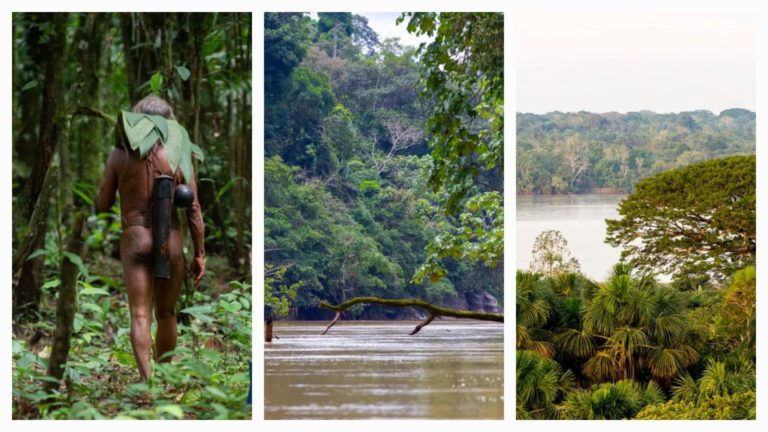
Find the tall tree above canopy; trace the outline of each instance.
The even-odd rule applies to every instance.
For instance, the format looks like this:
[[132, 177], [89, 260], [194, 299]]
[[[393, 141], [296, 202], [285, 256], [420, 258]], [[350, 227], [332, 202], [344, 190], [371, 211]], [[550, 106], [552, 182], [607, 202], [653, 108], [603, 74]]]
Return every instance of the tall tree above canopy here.
[[323, 33], [331, 31], [338, 25], [348, 37], [353, 33], [353, 18], [351, 13], [345, 12], [320, 12], [318, 15], [318, 30]]
[[636, 185], [636, 192], [622, 201], [619, 207], [620, 219], [607, 221], [607, 242], [616, 247], [623, 246], [622, 259], [626, 259], [639, 268], [673, 275], [677, 279], [703, 283], [708, 277], [722, 282], [736, 270], [755, 262], [756, 246], [756, 189], [755, 155], [749, 156], [734, 156], [707, 161], [676, 170], [667, 171], [643, 180]]
[[334, 60], [337, 56], [337, 51], [339, 43], [339, 38], [343, 36], [348, 38], [352, 36], [354, 29], [352, 14], [347, 12], [328, 12], [324, 13], [318, 13], [318, 37], [330, 32], [332, 39], [332, 51], [331, 56]]
[[405, 13], [396, 20], [400, 23], [409, 18], [407, 28], [409, 32], [434, 38], [430, 43], [423, 43], [420, 47], [423, 86], [422, 97], [430, 101], [425, 132], [429, 137], [433, 165], [430, 174], [429, 182], [434, 191], [444, 196], [443, 206], [446, 214], [458, 220], [457, 227], [451, 232], [438, 235], [427, 248], [428, 256], [424, 265], [413, 279], [420, 279], [427, 275], [434, 281], [445, 275], [440, 263], [446, 257], [494, 266], [500, 262], [503, 255], [503, 209], [502, 202], [504, 97], [503, 62], [504, 56], [503, 13]]

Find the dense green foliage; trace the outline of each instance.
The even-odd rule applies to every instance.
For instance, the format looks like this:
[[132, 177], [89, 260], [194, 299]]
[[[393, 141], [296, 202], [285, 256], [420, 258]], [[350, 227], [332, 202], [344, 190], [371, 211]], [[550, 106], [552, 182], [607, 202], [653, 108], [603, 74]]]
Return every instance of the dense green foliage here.
[[[269, 13], [265, 14], [265, 93], [268, 99], [265, 116], [265, 259], [270, 269], [281, 269], [280, 282], [271, 279], [274, 308], [284, 308], [282, 301], [291, 295], [277, 286], [298, 287], [291, 316], [301, 318], [326, 316], [316, 308], [321, 299], [337, 304], [355, 296], [410, 297], [462, 306], [464, 294], [486, 290], [502, 302], [501, 268], [487, 268], [501, 261], [503, 223], [500, 192], [477, 185], [477, 177], [494, 177], [500, 183], [500, 157], [488, 162], [483, 169], [495, 168], [496, 174], [466, 176], [467, 191], [461, 196], [459, 211], [443, 211], [453, 192], [434, 181], [442, 177], [448, 186], [447, 174], [434, 174], [458, 162], [452, 155], [442, 155], [436, 165], [437, 134], [433, 92], [444, 87], [425, 83], [426, 68], [432, 67], [431, 51], [401, 46], [397, 40], [380, 41], [363, 16], [339, 13], [321, 13], [317, 21], [300, 14]], [[483, 141], [483, 152], [489, 145], [500, 154], [501, 126], [492, 130], [484, 126], [467, 140]], [[352, 316], [379, 317], [385, 312], [375, 306], [351, 310]], [[500, 108], [500, 69], [494, 73], [494, 109]], [[443, 113], [444, 121], [461, 122], [462, 112]], [[466, 155], [480, 154], [480, 144], [473, 144]], [[429, 271], [417, 272], [425, 262], [430, 262]], [[470, 88], [481, 84], [473, 81], [464, 84]], [[432, 30], [442, 26], [432, 21]], [[442, 246], [430, 248], [442, 239]]]
[[622, 258], [640, 269], [673, 275], [678, 286], [694, 287], [710, 278], [721, 282], [736, 270], [754, 262], [756, 251], [756, 173], [755, 156], [732, 156], [698, 163], [682, 168], [664, 172], [640, 181], [635, 187], [636, 191], [621, 202], [618, 210], [620, 219], [607, 221], [607, 241], [614, 246], [622, 246]]
[[651, 175], [705, 160], [733, 154], [752, 154], [755, 150], [755, 113], [744, 109], [729, 109], [715, 115], [708, 111], [696, 111], [673, 114], [660, 114], [644, 111], [624, 114], [614, 113], [599, 114], [586, 112], [570, 113], [555, 112], [541, 115], [521, 113], [517, 117], [517, 193], [573, 193], [586, 192], [599, 188], [608, 188], [622, 192], [631, 192], [637, 181]]
[[[249, 382], [251, 304], [250, 279], [251, 15], [246, 13], [19, 13], [13, 15], [13, 205], [14, 209], [13, 418], [112, 418], [116, 416], [143, 418], [250, 418], [250, 408], [245, 403]], [[183, 150], [176, 159], [185, 172], [196, 172], [198, 193], [206, 228], [205, 248], [208, 264], [206, 275], [199, 287], [186, 280], [178, 309], [180, 336], [173, 364], [156, 364], [156, 374], [147, 385], [139, 384], [129, 340], [130, 322], [119, 258], [121, 232], [119, 206], [108, 213], [93, 214], [93, 203], [109, 152], [116, 146], [114, 127], [119, 114], [150, 93], [168, 100], [178, 122], [189, 133], [182, 147], [201, 146], [206, 163], [194, 163]], [[66, 283], [60, 269], [66, 262], [77, 265], [74, 328], [71, 337], [63, 383], [45, 374], [57, 320], [56, 303]], [[65, 250], [66, 243], [77, 236], [73, 227], [79, 214], [88, 214], [82, 255]], [[154, 144], [152, 133], [141, 145]], [[187, 235], [187, 257], [193, 248]]]
[[522, 418], [602, 419], [646, 418], [755, 418], [755, 268], [748, 267], [735, 273], [727, 289], [709, 285], [687, 292], [659, 284], [647, 275], [638, 274], [627, 264], [617, 264], [607, 281], [598, 284], [577, 273], [565, 273], [551, 277], [519, 271], [517, 277], [517, 417]]
[[743, 393], [731, 394], [724, 396], [716, 396], [699, 404], [672, 400], [662, 404], [657, 404], [648, 406], [639, 412], [635, 419], [642, 420], [739, 420], [756, 418], [756, 398], [755, 391], [751, 390]]
[[405, 13], [398, 21], [408, 19], [408, 30], [418, 35], [427, 35], [435, 39], [423, 48], [421, 76], [424, 87], [421, 95], [430, 99], [426, 128], [429, 137], [433, 165], [430, 172], [429, 183], [433, 191], [445, 194], [444, 208], [447, 214], [458, 218], [456, 229], [441, 234], [429, 244], [427, 261], [418, 272], [417, 279], [428, 275], [434, 282], [446, 274], [439, 260], [449, 257], [476, 262], [482, 262], [491, 268], [500, 263], [503, 252], [503, 169], [504, 81], [503, 77], [504, 47], [503, 13]]
[[[50, 378], [44, 374], [47, 363], [46, 346], [13, 339], [13, 418], [74, 419], [237, 419], [250, 418], [250, 406], [244, 404], [249, 384], [248, 363], [251, 359], [251, 286], [233, 282], [229, 290], [216, 298], [201, 292], [194, 293], [190, 301], [193, 306], [184, 310], [194, 318], [187, 324], [179, 323], [179, 339], [173, 363], [158, 363], [153, 378], [146, 384], [136, 382], [136, 367], [129, 336], [129, 315], [125, 297], [122, 292], [110, 293], [110, 288], [118, 288], [114, 280], [103, 276], [89, 276], [79, 283], [79, 311], [75, 320], [75, 335], [65, 378], [67, 386], [50, 394], [41, 389], [40, 383]], [[48, 290], [52, 292], [56, 285], [51, 283]]]

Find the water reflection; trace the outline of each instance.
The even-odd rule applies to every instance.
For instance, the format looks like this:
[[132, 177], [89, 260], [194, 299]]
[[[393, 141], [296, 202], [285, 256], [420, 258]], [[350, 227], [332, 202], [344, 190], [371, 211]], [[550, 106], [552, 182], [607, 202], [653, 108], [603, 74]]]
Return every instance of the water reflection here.
[[418, 322], [404, 321], [341, 321], [325, 336], [319, 335], [325, 323], [313, 322], [276, 322], [275, 331], [281, 338], [265, 347], [265, 419], [452, 418], [481, 419], [501, 419], [503, 415], [503, 326], [499, 324], [458, 321], [434, 322], [414, 336], [407, 335]]
[[552, 229], [560, 231], [565, 235], [572, 255], [579, 261], [583, 273], [594, 280], [604, 280], [620, 256], [620, 249], [612, 247], [604, 242], [606, 231], [605, 218], [618, 219], [617, 206], [624, 195], [608, 195], [587, 194], [583, 195], [556, 195], [552, 196], [534, 195], [517, 195], [517, 228], [516, 265], [518, 269], [528, 269], [532, 256], [531, 252], [536, 236], [543, 231]]

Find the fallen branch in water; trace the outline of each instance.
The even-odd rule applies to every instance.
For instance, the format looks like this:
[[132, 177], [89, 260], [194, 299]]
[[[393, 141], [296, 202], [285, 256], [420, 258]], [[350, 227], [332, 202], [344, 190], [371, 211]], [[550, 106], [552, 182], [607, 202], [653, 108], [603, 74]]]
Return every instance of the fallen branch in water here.
[[336, 312], [334, 319], [328, 324], [321, 334], [324, 335], [328, 332], [330, 328], [338, 322], [341, 316], [341, 312], [356, 304], [375, 304], [393, 307], [416, 307], [428, 312], [428, 317], [415, 328], [409, 335], [413, 335], [417, 333], [424, 327], [430, 323], [437, 317], [449, 317], [465, 319], [470, 319], [503, 323], [504, 319], [503, 314], [490, 313], [451, 309], [433, 305], [425, 301], [416, 299], [387, 299], [376, 297], [357, 297], [346, 301], [338, 305], [332, 305], [324, 301], [319, 302], [319, 307]]

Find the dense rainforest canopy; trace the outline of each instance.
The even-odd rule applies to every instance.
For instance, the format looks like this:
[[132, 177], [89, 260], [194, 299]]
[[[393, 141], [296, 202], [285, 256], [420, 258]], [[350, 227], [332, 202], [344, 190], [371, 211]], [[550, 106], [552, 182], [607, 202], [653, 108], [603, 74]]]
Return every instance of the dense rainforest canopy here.
[[606, 282], [596, 283], [577, 273], [564, 273], [552, 276], [518, 271], [516, 289], [517, 325], [517, 418], [604, 419], [647, 418], [732, 419], [755, 418], [755, 282], [755, 269], [752, 265], [735, 273], [727, 286], [720, 289], [710, 286], [694, 291], [682, 291], [656, 283], [654, 279], [625, 264], [617, 264]]
[[616, 192], [631, 192], [635, 183], [642, 178], [664, 171], [723, 156], [738, 154], [753, 154], [755, 150], [755, 112], [743, 109], [727, 109], [717, 115], [707, 111], [697, 111], [663, 114], [646, 111], [625, 113], [592, 113], [586, 112], [570, 113], [554, 112], [546, 114], [519, 113], [517, 117], [517, 192], [545, 194], [560, 193], [582, 193], [604, 188]]
[[[317, 20], [300, 13], [266, 13], [265, 20], [265, 258], [267, 269], [267, 303], [296, 318], [328, 317], [316, 307], [321, 299], [335, 304], [356, 296], [413, 297], [461, 308], [493, 308], [503, 300], [502, 279], [503, 211], [501, 204], [503, 137], [503, 19], [501, 14], [404, 14], [401, 19], [411, 32], [427, 35], [432, 40], [421, 48], [402, 46], [397, 39], [381, 39], [362, 16], [319, 12]], [[387, 312], [375, 306], [351, 311], [354, 317], [384, 317]], [[471, 57], [457, 57], [456, 52], [472, 52]]]
[[[249, 383], [248, 362], [251, 356], [250, 248], [251, 240], [251, 14], [244, 13], [19, 13], [13, 15], [13, 294], [14, 418], [242, 418], [251, 416], [245, 401]], [[115, 146], [114, 123], [118, 114], [151, 93], [168, 100], [178, 121], [205, 155], [205, 163], [194, 165], [206, 232], [207, 274], [197, 289], [187, 280], [180, 304], [179, 340], [174, 363], [159, 365], [149, 384], [136, 384], [137, 375], [129, 338], [129, 315], [119, 258], [121, 229], [119, 207], [97, 215], [92, 207], [107, 156]], [[50, 341], [61, 335], [67, 338], [63, 364], [53, 358]]]

